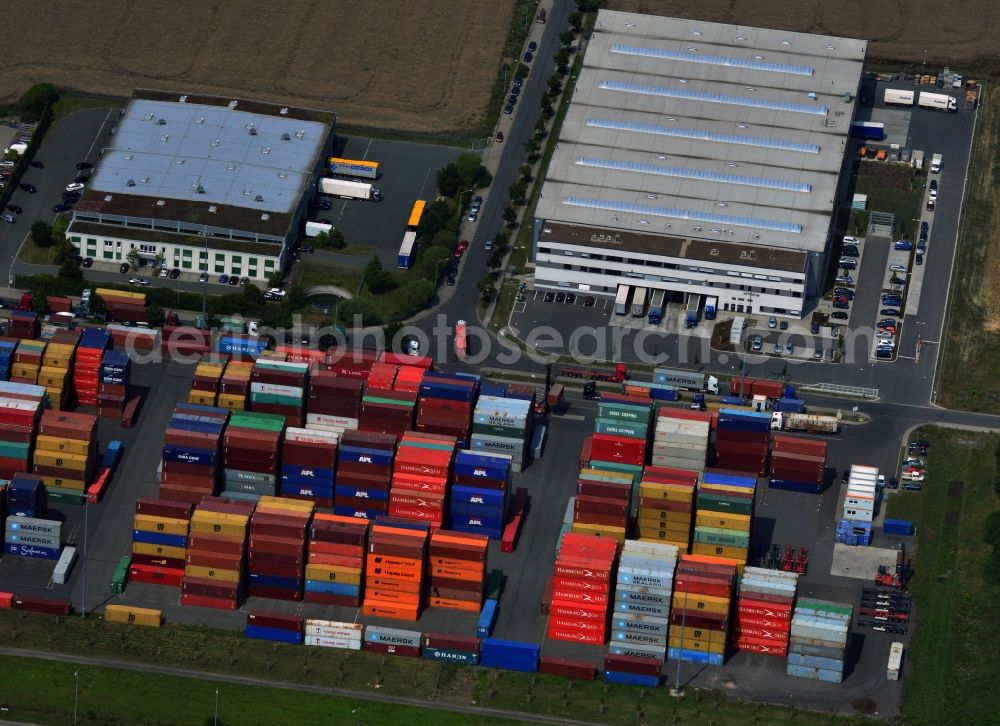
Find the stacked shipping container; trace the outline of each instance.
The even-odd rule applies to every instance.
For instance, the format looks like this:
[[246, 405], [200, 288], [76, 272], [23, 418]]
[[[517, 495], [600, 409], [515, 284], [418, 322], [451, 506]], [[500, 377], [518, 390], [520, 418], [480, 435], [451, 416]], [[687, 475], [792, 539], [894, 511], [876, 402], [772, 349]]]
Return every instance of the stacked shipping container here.
[[734, 471], [751, 473], [755, 476], [765, 476], [769, 445], [771, 418], [769, 413], [722, 408], [719, 412], [716, 434], [716, 458], [718, 467]]
[[456, 451], [457, 442], [454, 437], [424, 433], [407, 432], [403, 434], [395, 454], [388, 514], [398, 518], [425, 522], [436, 528], [442, 527], [445, 521], [452, 462]]
[[407, 523], [402, 525], [394, 522], [386, 522], [373, 525], [370, 532], [367, 549], [365, 588], [363, 611], [366, 615], [413, 621], [418, 620], [424, 587], [425, 565], [428, 535], [428, 529], [419, 523]]
[[476, 379], [452, 374], [427, 372], [423, 375], [419, 388], [416, 427], [416, 431], [455, 436], [459, 441], [470, 442], [471, 418], [478, 386]]
[[724, 662], [734, 581], [737, 567], [720, 563], [712, 558], [695, 555], [682, 555], [676, 571], [674, 584], [668, 654], [669, 659], [698, 662], [713, 665], [720, 665]]
[[337, 466], [334, 502], [334, 512], [340, 515], [370, 519], [387, 514], [396, 439], [394, 435], [357, 431], [346, 431], [341, 435], [337, 458]]
[[85, 328], [82, 334], [76, 353], [73, 371], [73, 380], [76, 398], [79, 405], [92, 406], [97, 406], [99, 386], [99, 376], [100, 366], [104, 353], [110, 344], [111, 336], [107, 331], [96, 328]]
[[195, 508], [190, 521], [185, 571], [182, 581], [181, 604], [235, 610], [240, 604], [244, 593], [243, 582], [248, 524], [254, 508], [254, 503], [206, 496]]
[[41, 325], [39, 317], [37, 313], [30, 311], [12, 310], [9, 317], [8, 324], [8, 333], [12, 338], [21, 339], [37, 339], [40, 335], [41, 329]]
[[667, 642], [674, 573], [678, 555], [678, 547], [667, 544], [626, 541], [622, 547], [614, 598], [609, 654], [649, 659], [662, 663], [666, 657]]
[[229, 414], [228, 410], [207, 406], [179, 403], [167, 425], [163, 450], [159, 494], [160, 498], [197, 504], [206, 495], [211, 496], [217, 493], [218, 476], [223, 464], [220, 451], [222, 436]]
[[520, 472], [527, 462], [527, 454], [530, 442], [532, 407], [531, 401], [509, 397], [503, 398], [488, 396], [480, 396], [474, 408], [470, 449], [476, 452], [505, 454], [511, 456], [512, 471]]
[[221, 378], [226, 366], [227, 357], [214, 356], [210, 358], [206, 356], [196, 365], [188, 398], [188, 402], [194, 404], [214, 407], [217, 402]]
[[95, 472], [97, 465], [96, 417], [88, 414], [72, 413], [49, 410], [42, 414], [39, 424], [33, 461], [33, 472], [42, 477], [50, 498], [56, 498], [69, 503], [83, 503], [87, 488]]
[[17, 346], [14, 356], [10, 379], [13, 382], [29, 384], [37, 384], [47, 343], [40, 340], [21, 339]]
[[306, 427], [310, 429], [325, 430], [340, 434], [347, 430], [357, 429], [359, 421], [362, 389], [364, 384], [363, 379], [338, 376], [332, 372], [314, 368], [310, 374], [306, 421]]
[[281, 471], [280, 494], [283, 496], [311, 501], [317, 506], [332, 509], [334, 505], [334, 489], [338, 435], [332, 431], [314, 430], [303, 428], [287, 428], [285, 434], [281, 457]]
[[469, 612], [479, 612], [483, 599], [487, 550], [490, 540], [484, 535], [438, 531], [431, 534], [428, 549], [427, 605]]
[[193, 508], [191, 503], [143, 498], [136, 499], [135, 515], [133, 520], [132, 551], [129, 573], [131, 581], [180, 587], [184, 573], [190, 521]]
[[590, 468], [625, 473], [631, 476], [633, 488], [629, 515], [633, 517], [637, 514], [637, 490], [643, 467], [647, 462], [649, 435], [652, 422], [652, 404], [636, 397], [611, 394], [602, 394], [598, 407], [595, 432], [590, 444]]
[[790, 626], [798, 579], [798, 573], [754, 567], [746, 567], [740, 580], [736, 627], [734, 633], [733, 643], [737, 650], [785, 657], [787, 653]]
[[853, 609], [851, 605], [812, 599], [801, 599], [797, 602], [792, 619], [788, 650], [787, 675], [833, 683], [841, 683], [850, 633], [850, 625]]
[[411, 392], [374, 389], [367, 386], [362, 399], [359, 426], [361, 430], [398, 436], [413, 428], [416, 406], [417, 394]]
[[59, 410], [69, 407], [72, 401], [72, 389], [70, 371], [73, 367], [77, 342], [80, 336], [80, 331], [67, 331], [61, 330], [56, 333], [46, 349], [43, 359], [43, 364], [38, 375], [38, 384], [46, 388], [52, 408]]
[[281, 444], [286, 419], [281, 415], [252, 411], [238, 411], [231, 414], [223, 439], [224, 490], [228, 496], [254, 501], [263, 496], [276, 496]]
[[511, 477], [512, 463], [510, 455], [468, 451], [461, 451], [456, 455], [453, 472], [453, 484], [451, 492], [450, 527], [453, 531], [482, 534], [493, 539], [500, 539], [505, 525], [509, 489]]
[[221, 377], [217, 397], [217, 404], [220, 408], [224, 408], [233, 411], [247, 410], [250, 390], [250, 381], [253, 365], [251, 361], [234, 360], [227, 361]]
[[651, 463], [656, 466], [677, 467], [700, 472], [704, 470], [706, 464], [712, 414], [705, 412], [680, 409], [661, 406], [656, 420]]
[[8, 380], [10, 376], [10, 372], [17, 343], [17, 338], [0, 338], [0, 380]]
[[40, 418], [48, 403], [47, 391], [39, 386], [0, 381], [0, 479], [9, 480], [17, 473], [30, 471], [32, 448]]
[[305, 602], [352, 607], [360, 607], [367, 541], [368, 522], [361, 519], [323, 513], [315, 513], [309, 530], [308, 557], [305, 571], [304, 598]]
[[305, 423], [308, 364], [281, 361], [259, 358], [254, 364], [251, 376], [250, 392], [251, 399], [250, 407], [253, 411], [282, 416], [288, 426], [302, 427]]
[[823, 490], [825, 478], [827, 442], [781, 435], [775, 435], [773, 439], [769, 487], [771, 488], [818, 494]]
[[36, 475], [24, 473], [15, 473], [6, 486], [6, 516], [13, 516], [43, 518], [47, 512], [47, 494], [41, 478]]
[[573, 518], [572, 531], [575, 533], [609, 537], [620, 543], [624, 543], [630, 520], [630, 507], [632, 487], [632, 478], [628, 473], [591, 469], [583, 469], [578, 476], [577, 491], [573, 501]]
[[251, 518], [248, 562], [249, 584], [248, 593], [253, 596], [295, 601], [301, 600], [306, 559], [306, 542], [313, 510], [313, 503], [306, 501], [264, 496], [258, 501]]
[[729, 559], [741, 565], [746, 563], [750, 544], [750, 529], [754, 502], [756, 479], [752, 476], [746, 476], [709, 469], [704, 472], [697, 494], [697, 511], [691, 553], [707, 555]]
[[615, 579], [615, 564], [618, 546], [616, 540], [585, 534], [567, 533], [562, 536], [555, 565], [547, 633], [549, 639], [600, 645], [605, 642], [606, 636], [612, 583]]
[[104, 418], [111, 418], [120, 419], [128, 396], [131, 373], [131, 361], [124, 352], [109, 350], [104, 353], [99, 369], [99, 383], [97, 401], [98, 415]]
[[61, 521], [31, 517], [11, 515], [4, 518], [4, 554], [35, 559], [59, 560], [61, 552]]
[[695, 494], [698, 481], [698, 472], [693, 470], [677, 469], [659, 466], [650, 466], [645, 468], [639, 487], [639, 497], [635, 533], [639, 540], [647, 542], [659, 542], [672, 545], [682, 554], [686, 554], [689, 548], [694, 517]]

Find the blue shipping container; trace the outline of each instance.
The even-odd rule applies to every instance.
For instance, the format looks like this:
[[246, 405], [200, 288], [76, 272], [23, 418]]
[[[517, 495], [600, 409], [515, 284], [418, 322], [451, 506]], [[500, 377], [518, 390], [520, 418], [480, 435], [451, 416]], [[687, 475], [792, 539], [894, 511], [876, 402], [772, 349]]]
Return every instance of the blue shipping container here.
[[477, 638], [484, 639], [490, 636], [495, 625], [498, 613], [498, 604], [496, 600], [492, 599], [488, 599], [484, 604], [477, 623]]
[[885, 518], [883, 527], [885, 533], [906, 536], [912, 536], [914, 532], [914, 527], [911, 521]]
[[60, 556], [60, 549], [39, 547], [31, 545], [5, 543], [4, 552], [9, 555], [52, 560], [58, 560]]
[[247, 625], [245, 633], [248, 638], [266, 640], [294, 644], [302, 644], [304, 639], [303, 633], [294, 631], [255, 625]]
[[492, 506], [503, 506], [506, 496], [506, 492], [493, 489], [482, 489], [459, 485], [453, 485], [451, 492], [451, 500], [453, 505], [460, 503], [467, 504], [474, 504]]
[[339, 595], [351, 597], [356, 597], [360, 596], [360, 586], [356, 585], [314, 580], [304, 580], [304, 591], [311, 592]]
[[209, 449], [177, 446], [166, 444], [163, 448], [162, 454], [164, 461], [171, 461], [208, 466], [215, 466], [218, 454], [217, 450]]
[[481, 652], [481, 665], [488, 667], [493, 667], [522, 672], [534, 672], [538, 670], [540, 649], [538, 644], [487, 638], [483, 640]]
[[381, 511], [357, 509], [353, 507], [339, 506], [334, 506], [333, 510], [335, 514], [342, 516], [355, 517], [372, 520], [385, 513]]
[[334, 476], [334, 469], [330, 468], [313, 468], [284, 464], [281, 469], [282, 475], [286, 475], [294, 477], [313, 477], [321, 479], [332, 479]]
[[807, 482], [799, 482], [788, 480], [772, 478], [769, 481], [770, 488], [789, 491], [812, 494], [821, 494], [823, 490], [823, 483]]
[[623, 685], [643, 686], [653, 688], [659, 687], [661, 678], [657, 676], [644, 675], [614, 671], [604, 671], [604, 678], [606, 682]]
[[179, 547], [183, 548], [187, 546], [187, 537], [182, 535], [174, 535], [142, 530], [133, 530], [132, 540], [135, 542], [145, 543], [162, 546]]
[[301, 589], [303, 580], [299, 578], [283, 577], [250, 572], [250, 583], [262, 586], [279, 588], [296, 591]]
[[382, 465], [391, 465], [394, 457], [394, 453], [388, 451], [349, 446], [341, 446], [338, 453], [339, 460], [360, 463], [368, 463]]
[[350, 486], [343, 486], [337, 485], [334, 489], [336, 495], [351, 497], [369, 499], [380, 501], [388, 501], [389, 497], [389, 491], [376, 489], [370, 490], [365, 490]]
[[706, 653], [687, 649], [673, 648], [668, 648], [668, 658], [671, 660], [678, 660], [701, 663], [718, 666], [723, 665], [724, 658], [722, 654], [714, 653]]
[[110, 442], [102, 457], [101, 463], [101, 467], [111, 469], [113, 472], [121, 458], [123, 447], [120, 441], [115, 440]]
[[301, 496], [317, 498], [332, 499], [334, 495], [334, 486], [330, 485], [318, 483], [313, 483], [307, 486], [291, 484], [282, 481], [279, 485], [281, 495]]

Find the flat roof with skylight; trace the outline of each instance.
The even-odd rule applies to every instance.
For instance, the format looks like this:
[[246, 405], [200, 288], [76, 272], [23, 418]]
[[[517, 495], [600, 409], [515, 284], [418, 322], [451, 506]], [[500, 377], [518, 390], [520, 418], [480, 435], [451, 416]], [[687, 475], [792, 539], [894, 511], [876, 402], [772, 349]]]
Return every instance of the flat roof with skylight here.
[[537, 218], [580, 225], [753, 244], [821, 253], [826, 245], [867, 45], [866, 41], [600, 10], [536, 210]]

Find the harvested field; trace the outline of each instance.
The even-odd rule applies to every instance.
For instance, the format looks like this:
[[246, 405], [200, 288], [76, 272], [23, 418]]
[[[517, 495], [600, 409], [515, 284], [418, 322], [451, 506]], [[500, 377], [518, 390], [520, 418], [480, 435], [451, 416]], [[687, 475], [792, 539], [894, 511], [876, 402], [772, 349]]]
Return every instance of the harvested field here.
[[53, 0], [16, 0], [3, 4], [3, 25], [19, 31], [7, 34], [0, 64], [0, 104], [15, 100], [34, 83], [50, 82], [61, 88], [109, 96], [128, 96], [135, 87], [195, 92], [256, 99], [335, 111], [342, 123], [419, 132], [463, 131], [473, 126], [486, 109], [514, 12], [515, 0], [407, 0], [285, 0], [277, 4], [230, 0], [213, 3], [185, 0], [169, 3], [149, 3], [136, 0], [105, 0], [82, 11], [68, 12], [64, 4]]
[[822, 0], [704, 0], [695, 4], [678, 0], [608, 0], [607, 7], [618, 10], [780, 29], [870, 40], [868, 56], [873, 59], [921, 63], [927, 58], [929, 72], [947, 64], [960, 72], [971, 67], [994, 71], [1000, 69], [1000, 52], [993, 32], [1000, 22], [1000, 4], [986, 0], [972, 0], [948, 6], [945, 13], [940, 3], [932, 0], [917, 0], [886, 2], [864, 2], [857, 0], [835, 3]]

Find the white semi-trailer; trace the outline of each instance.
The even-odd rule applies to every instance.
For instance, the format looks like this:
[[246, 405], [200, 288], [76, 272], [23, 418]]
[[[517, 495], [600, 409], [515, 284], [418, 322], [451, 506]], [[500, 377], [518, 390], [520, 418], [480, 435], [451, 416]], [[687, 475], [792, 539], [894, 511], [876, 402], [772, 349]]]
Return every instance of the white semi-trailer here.
[[318, 181], [318, 192], [347, 199], [353, 199], [373, 201], [381, 201], [381, 192], [370, 183], [324, 177]]

